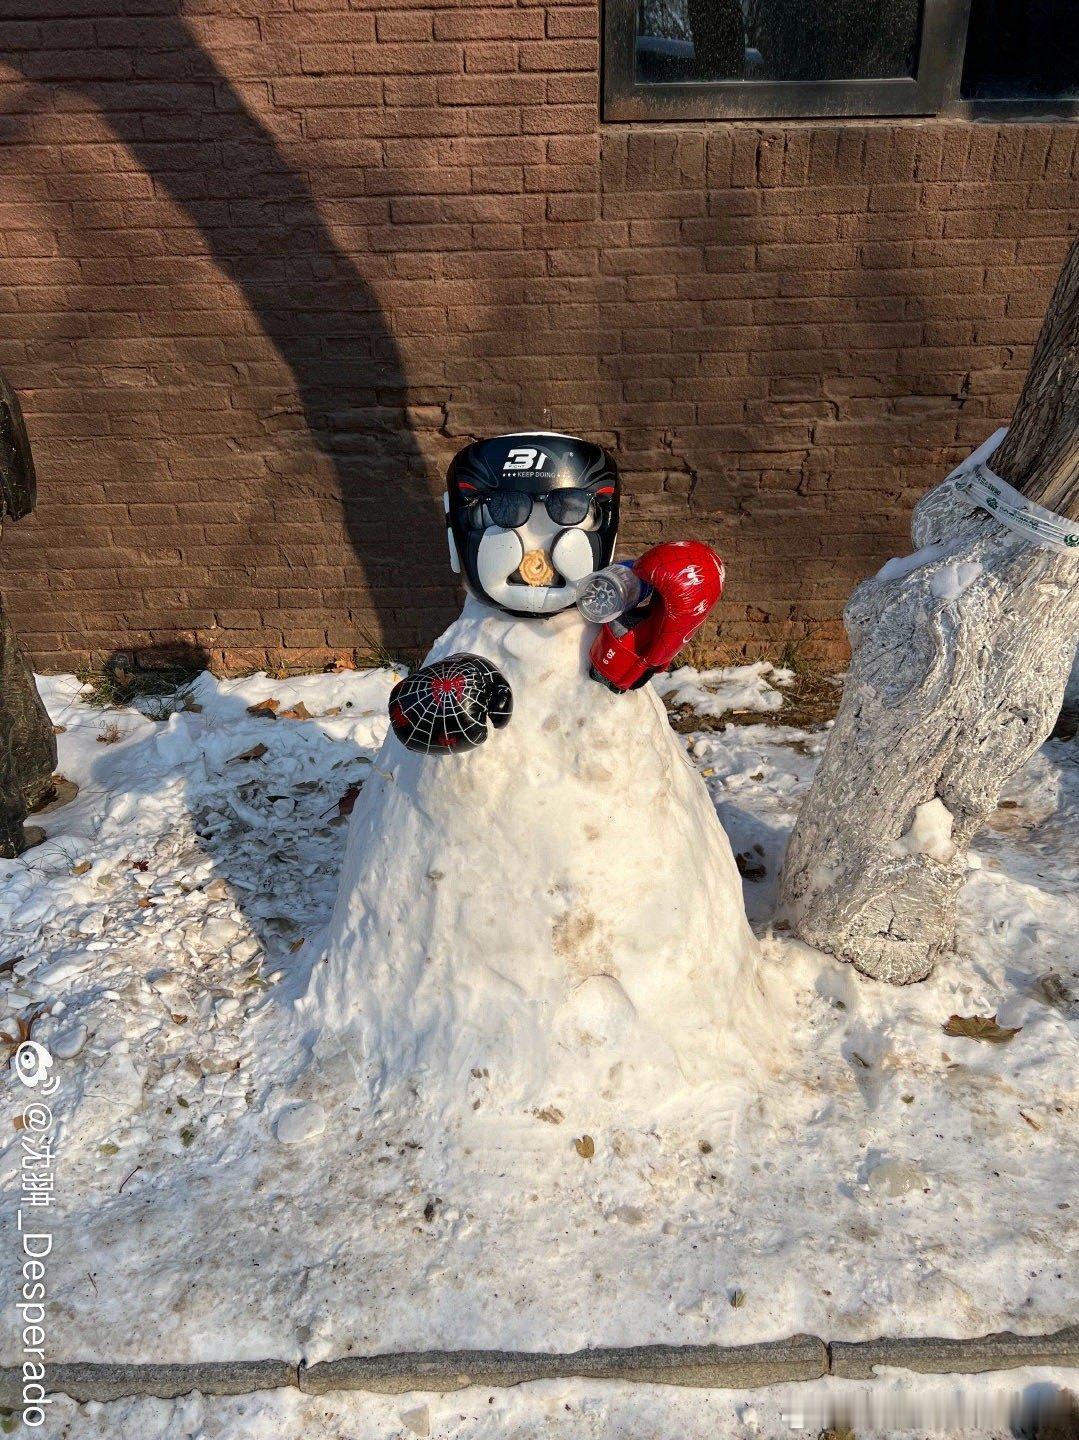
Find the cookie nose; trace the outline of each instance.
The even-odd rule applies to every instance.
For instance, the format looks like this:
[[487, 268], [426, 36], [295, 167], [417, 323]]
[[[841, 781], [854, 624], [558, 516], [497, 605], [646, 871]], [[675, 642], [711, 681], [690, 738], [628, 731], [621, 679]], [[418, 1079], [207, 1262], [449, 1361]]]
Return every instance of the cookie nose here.
[[523, 556], [518, 573], [525, 584], [536, 587], [553, 585], [557, 577], [551, 558], [547, 551], [542, 549], [532, 549]]

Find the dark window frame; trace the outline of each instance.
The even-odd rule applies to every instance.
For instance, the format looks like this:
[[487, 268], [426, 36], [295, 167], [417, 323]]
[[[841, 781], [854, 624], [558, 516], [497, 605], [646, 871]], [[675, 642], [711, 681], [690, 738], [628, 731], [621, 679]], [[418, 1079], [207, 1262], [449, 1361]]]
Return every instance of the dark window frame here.
[[981, 118], [1072, 119], [1079, 117], [1079, 100], [1034, 98], [963, 99], [960, 92], [971, 0], [925, 0], [916, 77], [868, 80], [643, 82], [636, 79], [636, 33], [638, 0], [604, 0], [603, 120], [607, 122], [717, 121], [936, 116], [975, 119]]

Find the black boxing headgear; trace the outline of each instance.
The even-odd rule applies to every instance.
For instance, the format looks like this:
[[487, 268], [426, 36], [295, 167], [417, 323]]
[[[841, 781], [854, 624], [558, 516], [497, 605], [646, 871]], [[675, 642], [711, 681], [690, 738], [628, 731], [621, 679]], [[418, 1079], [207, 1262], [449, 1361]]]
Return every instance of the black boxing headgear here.
[[612, 562], [617, 533], [619, 509], [619, 478], [614, 460], [602, 447], [578, 438], [550, 432], [522, 432], [474, 442], [455, 455], [447, 474], [447, 517], [453, 553], [472, 593], [508, 613], [536, 616], [554, 614], [574, 603], [575, 582]]

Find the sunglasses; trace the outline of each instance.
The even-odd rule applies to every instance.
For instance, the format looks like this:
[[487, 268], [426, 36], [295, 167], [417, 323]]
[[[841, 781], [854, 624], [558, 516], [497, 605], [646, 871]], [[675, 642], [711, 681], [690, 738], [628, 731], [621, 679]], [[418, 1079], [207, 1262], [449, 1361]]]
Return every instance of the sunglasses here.
[[593, 513], [594, 494], [584, 489], [568, 487], [552, 491], [538, 498], [518, 491], [494, 491], [477, 498], [472, 514], [478, 522], [480, 506], [485, 506], [492, 522], [503, 529], [515, 529], [524, 525], [530, 517], [536, 499], [541, 499], [549, 517], [556, 525], [569, 526], [580, 524]]

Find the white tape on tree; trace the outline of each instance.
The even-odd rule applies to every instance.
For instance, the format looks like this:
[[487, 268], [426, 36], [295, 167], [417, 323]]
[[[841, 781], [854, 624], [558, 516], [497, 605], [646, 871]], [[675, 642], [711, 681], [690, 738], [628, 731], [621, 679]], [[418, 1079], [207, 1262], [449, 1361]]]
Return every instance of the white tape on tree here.
[[1003, 427], [955, 469], [948, 478], [956, 490], [993, 516], [1004, 526], [1033, 542], [1066, 553], [1079, 554], [1079, 525], [1033, 502], [990, 469], [986, 462], [1007, 431]]

